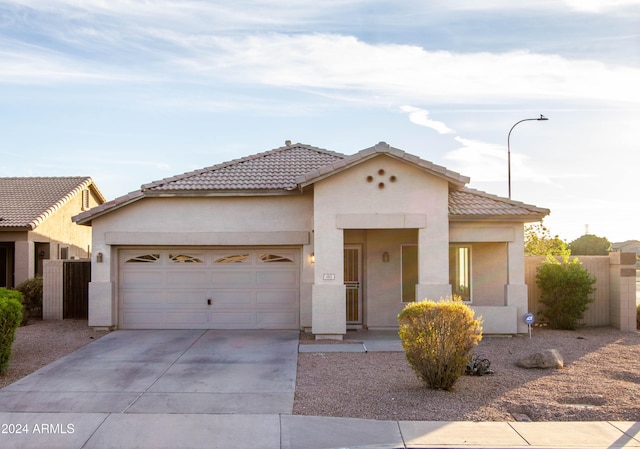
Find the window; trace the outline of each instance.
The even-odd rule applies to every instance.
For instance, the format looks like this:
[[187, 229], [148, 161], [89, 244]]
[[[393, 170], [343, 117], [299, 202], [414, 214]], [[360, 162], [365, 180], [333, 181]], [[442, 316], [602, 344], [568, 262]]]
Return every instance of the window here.
[[83, 191], [82, 189], [82, 210], [88, 210], [90, 207], [90, 193], [88, 189], [84, 189]]
[[247, 262], [249, 258], [249, 254], [235, 254], [219, 258], [219, 259], [215, 260], [215, 263], [242, 263]]
[[204, 262], [200, 259], [196, 257], [188, 255], [182, 254], [169, 254], [169, 258], [175, 263], [202, 263]]
[[273, 262], [280, 263], [293, 263], [293, 261], [289, 258], [283, 256], [272, 254], [263, 254], [265, 253], [257, 255], [262, 262], [273, 263]]
[[418, 249], [417, 245], [401, 245], [401, 263], [402, 285], [402, 302], [415, 302], [416, 286], [418, 283]]
[[462, 245], [450, 246], [449, 253], [449, 281], [452, 287], [452, 293], [461, 297], [464, 301], [471, 302], [471, 247]]
[[127, 260], [126, 263], [151, 263], [155, 262], [160, 258], [160, 254], [145, 254], [137, 256], [136, 256]]

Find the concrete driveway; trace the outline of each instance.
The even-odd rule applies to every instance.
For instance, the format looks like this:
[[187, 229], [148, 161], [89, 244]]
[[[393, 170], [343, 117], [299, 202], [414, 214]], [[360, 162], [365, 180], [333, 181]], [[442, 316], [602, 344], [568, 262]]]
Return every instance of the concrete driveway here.
[[0, 390], [0, 412], [108, 413], [197, 414], [292, 414], [296, 375], [298, 338], [298, 331], [250, 330], [142, 330], [138, 331], [116, 331]]

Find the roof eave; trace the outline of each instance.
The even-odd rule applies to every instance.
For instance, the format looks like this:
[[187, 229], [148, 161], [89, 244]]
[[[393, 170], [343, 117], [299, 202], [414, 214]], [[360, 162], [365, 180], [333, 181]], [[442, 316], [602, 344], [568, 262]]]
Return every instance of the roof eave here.
[[0, 226], [0, 232], [24, 232], [33, 231], [35, 228], [29, 224], [28, 225], [16, 226], [15, 225], [11, 226], [5, 226], [7, 227]]
[[454, 214], [449, 214], [449, 222], [495, 222], [528, 223], [541, 221], [547, 214], [538, 214], [516, 215], [476, 215], [470, 214], [466, 215]]
[[140, 191], [134, 191], [126, 195], [92, 208], [89, 210], [72, 217], [72, 221], [80, 225], [92, 226], [91, 225], [92, 220], [106, 214], [128, 205], [143, 198], [144, 194]]

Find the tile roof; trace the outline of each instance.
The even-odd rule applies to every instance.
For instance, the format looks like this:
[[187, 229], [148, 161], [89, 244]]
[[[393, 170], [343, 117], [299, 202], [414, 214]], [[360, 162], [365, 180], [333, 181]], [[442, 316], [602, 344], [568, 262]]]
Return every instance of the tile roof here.
[[253, 194], [285, 192], [304, 187], [375, 156], [383, 154], [402, 160], [448, 181], [452, 189], [449, 199], [449, 214], [452, 219], [463, 217], [478, 219], [540, 219], [550, 211], [492, 195], [463, 187], [470, 181], [467, 177], [380, 142], [376, 145], [349, 156], [303, 144], [290, 144], [276, 149], [153, 182], [143, 185], [139, 191], [132, 192], [84, 212], [73, 218], [75, 222], [89, 225], [92, 219], [145, 197], [171, 194], [180, 195], [231, 194], [236, 193]]
[[534, 206], [500, 197], [466, 187], [461, 189], [449, 192], [449, 214], [451, 219], [509, 219], [530, 219], [536, 221], [541, 219], [551, 212], [547, 209], [541, 208]]
[[[89, 177], [9, 177], [0, 179], [0, 231], [4, 228], [17, 228], [33, 230], [49, 216], [61, 207], [75, 195], [93, 184], [93, 180]], [[100, 199], [104, 201], [102, 195], [94, 185], [94, 191]]]
[[304, 173], [296, 179], [298, 184], [305, 186], [357, 164], [380, 154], [385, 154], [412, 164], [437, 176], [443, 178], [457, 186], [461, 187], [471, 180], [467, 177], [459, 174], [444, 167], [422, 159], [397, 148], [392, 147], [385, 142], [380, 142], [374, 146], [360, 151], [354, 155], [346, 156], [332, 164]]
[[198, 170], [147, 184], [142, 186], [142, 191], [205, 191], [220, 190], [227, 191], [250, 190], [292, 190], [297, 188], [296, 178], [303, 174], [319, 168], [328, 166], [337, 161], [344, 159], [344, 155], [318, 148], [300, 144], [294, 144], [265, 152]]

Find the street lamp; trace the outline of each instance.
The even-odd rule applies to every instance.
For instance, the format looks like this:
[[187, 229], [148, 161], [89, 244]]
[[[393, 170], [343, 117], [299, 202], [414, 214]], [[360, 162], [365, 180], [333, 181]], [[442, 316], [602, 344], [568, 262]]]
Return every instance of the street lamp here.
[[511, 200], [511, 162], [510, 141], [510, 136], [512, 131], [516, 125], [525, 121], [544, 121], [549, 120], [541, 114], [539, 118], [524, 119], [517, 122], [512, 126], [508, 134], [508, 196]]

